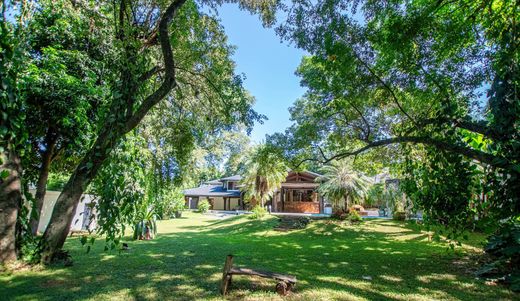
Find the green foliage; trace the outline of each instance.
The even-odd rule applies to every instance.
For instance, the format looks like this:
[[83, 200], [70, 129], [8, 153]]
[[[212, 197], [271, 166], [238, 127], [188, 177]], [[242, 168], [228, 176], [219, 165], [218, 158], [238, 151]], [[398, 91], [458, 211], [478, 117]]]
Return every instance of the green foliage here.
[[68, 180], [68, 175], [61, 173], [49, 173], [47, 184], [47, 190], [56, 191], [61, 191]]
[[285, 137], [307, 146], [303, 151], [320, 161], [362, 154], [366, 150], [380, 151], [383, 145], [393, 157], [380, 156], [401, 172], [402, 190], [407, 194], [414, 210], [423, 210], [426, 222], [443, 225], [451, 239], [457, 239], [467, 228], [478, 228], [487, 231], [493, 230], [501, 219], [516, 219], [520, 214], [520, 126], [519, 67], [518, 37], [517, 3], [505, 1], [486, 2], [465, 0], [456, 2], [414, 1], [396, 1], [390, 2], [334, 0], [317, 2], [297, 1], [287, 9], [288, 19], [277, 29], [280, 34], [311, 54], [302, 60], [297, 72], [308, 91], [290, 110], [295, 124], [286, 132]]
[[92, 184], [89, 192], [96, 196], [97, 227], [96, 232], [100, 235], [106, 235], [106, 245], [107, 249], [113, 249], [124, 235], [127, 227], [132, 226], [142, 220], [139, 216], [145, 216], [149, 206], [153, 206], [153, 200], [147, 197], [147, 187], [149, 187], [146, 176], [146, 167], [149, 162], [150, 154], [144, 146], [144, 142], [141, 138], [134, 135], [128, 135], [122, 142], [117, 149], [113, 151], [111, 156], [107, 161]]
[[206, 213], [211, 207], [210, 203], [206, 200], [205, 199], [200, 201], [199, 201], [197, 206], [198, 212], [202, 213]]
[[255, 149], [254, 148], [251, 152], [244, 167], [243, 176], [241, 183], [243, 186], [242, 191], [245, 191], [245, 200], [254, 200], [259, 201], [262, 207], [267, 199], [272, 196], [276, 189], [280, 188], [288, 173], [288, 168], [282, 156], [276, 148], [268, 144], [258, 145]]
[[480, 206], [486, 206], [485, 201], [475, 197], [482, 194], [481, 184], [485, 180], [480, 169], [473, 163], [460, 155], [444, 152], [431, 148], [425, 148], [424, 153], [412, 151], [405, 162], [404, 178], [401, 187], [416, 208], [424, 211], [425, 218], [431, 222], [438, 223], [449, 228], [457, 228], [462, 232], [472, 226], [476, 209]]
[[484, 249], [484, 251], [494, 259], [491, 263], [487, 264], [478, 271], [479, 275], [487, 277], [505, 277], [505, 280], [510, 286], [513, 291], [520, 292], [520, 220], [505, 222], [489, 239]]
[[348, 215], [348, 221], [352, 223], [358, 223], [363, 221], [363, 219], [358, 212], [359, 211], [353, 210], [351, 210]]
[[392, 213], [392, 218], [395, 220], [402, 221], [406, 220], [406, 212], [402, 211], [396, 211]]
[[248, 217], [251, 219], [263, 219], [267, 213], [267, 210], [263, 207], [259, 205], [256, 205], [252, 210], [252, 215], [251, 213]]
[[352, 165], [345, 161], [341, 161], [333, 165], [328, 165], [323, 168], [324, 175], [316, 180], [321, 183], [320, 184], [318, 191], [333, 203], [334, 207], [338, 208], [342, 208], [346, 212], [352, 204], [357, 203], [364, 199], [371, 184], [371, 180], [365, 176], [352, 170]]
[[155, 197], [159, 198], [154, 202], [157, 214], [160, 219], [169, 219], [175, 217], [176, 213], [180, 212], [184, 209], [185, 205], [184, 196], [180, 188], [174, 187], [164, 188], [162, 195], [158, 195]]
[[133, 228], [134, 228], [133, 235], [134, 240], [138, 239], [141, 240], [146, 239], [146, 240], [150, 239], [154, 239], [157, 233], [157, 223], [156, 225], [157, 214], [155, 208], [146, 203], [144, 203], [138, 210], [135, 217]]
[[385, 191], [384, 184], [380, 183], [375, 183], [369, 187], [364, 200], [365, 207], [376, 207], [378, 208], [384, 205], [385, 205]]

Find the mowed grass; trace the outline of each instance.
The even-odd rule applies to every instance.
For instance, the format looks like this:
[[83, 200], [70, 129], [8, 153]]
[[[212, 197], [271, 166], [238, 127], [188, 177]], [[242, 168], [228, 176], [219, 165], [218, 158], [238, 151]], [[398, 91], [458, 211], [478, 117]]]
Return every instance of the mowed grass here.
[[325, 221], [314, 221], [307, 229], [283, 233], [272, 230], [277, 221], [273, 216], [259, 222], [250, 220], [243, 216], [221, 219], [195, 213], [185, 213], [183, 218], [159, 222], [159, 236], [153, 241], [129, 241], [130, 250], [126, 252], [103, 252], [103, 241], [97, 241], [90, 253], [86, 254], [77, 237], [68, 239], [66, 246], [74, 258], [74, 266], [68, 267], [56, 266], [4, 275], [0, 275], [0, 300], [222, 300], [219, 290], [223, 264], [227, 254], [234, 254], [236, 265], [295, 275], [299, 279], [293, 294], [281, 298], [274, 291], [275, 281], [265, 279], [235, 276], [227, 299], [236, 300], [513, 300], [519, 297], [500, 286], [486, 285], [484, 281], [476, 279], [469, 270], [471, 266], [465, 258], [475, 249], [466, 245], [457, 252], [447, 251], [446, 245], [428, 242], [427, 235], [405, 224], [387, 220], [368, 220], [359, 225], [351, 226]]

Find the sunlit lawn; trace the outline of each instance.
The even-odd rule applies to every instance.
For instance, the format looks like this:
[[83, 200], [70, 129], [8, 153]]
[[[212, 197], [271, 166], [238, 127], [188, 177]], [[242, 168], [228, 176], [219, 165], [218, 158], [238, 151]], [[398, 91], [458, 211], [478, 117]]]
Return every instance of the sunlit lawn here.
[[447, 252], [445, 245], [428, 242], [425, 234], [406, 226], [392, 221], [372, 220], [356, 226], [343, 226], [326, 221], [314, 221], [307, 229], [284, 233], [271, 230], [276, 221], [273, 217], [263, 221], [252, 221], [242, 216], [221, 220], [195, 213], [185, 213], [183, 218], [159, 223], [159, 237], [152, 241], [129, 241], [129, 252], [103, 253], [103, 242], [99, 240], [88, 255], [76, 238], [69, 239], [66, 246], [74, 258], [74, 266], [67, 268], [61, 266], [0, 276], [0, 300], [220, 300], [219, 287], [222, 267], [227, 254], [235, 254], [235, 264], [294, 275], [299, 279], [295, 291], [291, 296], [280, 297], [274, 293], [275, 281], [236, 276], [227, 298], [234, 300], [431, 300], [514, 300], [516, 296], [499, 286], [490, 286], [472, 276], [468, 269], [464, 254], [470, 249], [462, 249], [459, 253]]

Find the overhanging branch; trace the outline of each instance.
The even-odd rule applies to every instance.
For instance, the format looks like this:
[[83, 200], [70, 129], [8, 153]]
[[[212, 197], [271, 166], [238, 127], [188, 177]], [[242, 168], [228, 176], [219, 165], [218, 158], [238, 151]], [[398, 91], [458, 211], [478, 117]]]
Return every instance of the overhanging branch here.
[[327, 160], [311, 159], [306, 159], [300, 162], [298, 166], [307, 161], [316, 161], [325, 164], [331, 161], [357, 155], [374, 148], [392, 144], [405, 143], [409, 143], [431, 145], [440, 149], [460, 154], [471, 159], [487, 164], [491, 166], [508, 170], [512, 170], [512, 167], [505, 158], [496, 156], [491, 154], [476, 150], [463, 146], [450, 143], [445, 141], [439, 140], [429, 137], [404, 136], [402, 137], [395, 137], [372, 142], [363, 147], [353, 151], [340, 153], [326, 159]]
[[171, 3], [166, 10], [161, 18], [159, 25], [159, 39], [163, 57], [165, 74], [164, 75], [163, 81], [159, 88], [145, 99], [136, 111], [126, 122], [124, 127], [124, 131], [127, 132], [136, 127], [138, 123], [142, 120], [148, 111], [156, 104], [167, 96], [170, 91], [176, 86], [175, 77], [175, 64], [168, 29], [169, 26], [179, 8], [184, 4], [186, 0], [176, 0]]

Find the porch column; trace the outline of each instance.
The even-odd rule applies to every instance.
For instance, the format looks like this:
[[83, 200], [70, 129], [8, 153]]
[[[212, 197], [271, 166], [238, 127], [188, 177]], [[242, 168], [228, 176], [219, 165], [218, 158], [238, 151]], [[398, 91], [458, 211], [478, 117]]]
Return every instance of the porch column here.
[[276, 191], [273, 197], [272, 207], [272, 211], [274, 212], [278, 211], [275, 209], [277, 208], [277, 204], [280, 191], [278, 191], [280, 190]]
[[282, 188], [281, 198], [282, 208], [282, 212], [285, 212], [284, 204], [285, 198], [285, 190], [286, 189]]

